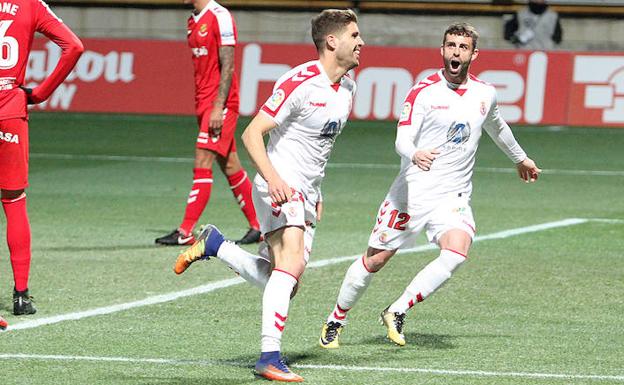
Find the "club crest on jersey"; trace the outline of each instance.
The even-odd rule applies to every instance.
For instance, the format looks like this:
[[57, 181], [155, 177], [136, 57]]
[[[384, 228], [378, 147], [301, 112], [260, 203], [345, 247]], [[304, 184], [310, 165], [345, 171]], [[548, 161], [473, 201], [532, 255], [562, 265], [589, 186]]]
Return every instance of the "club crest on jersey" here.
[[285, 98], [285, 92], [281, 89], [277, 89], [272, 95], [266, 103], [266, 107], [270, 109], [271, 111], [275, 111], [280, 107], [283, 102]]
[[199, 29], [198, 34], [200, 37], [204, 37], [207, 36], [207, 24], [202, 24]]
[[408, 102], [406, 102], [403, 106], [402, 110], [400, 115], [399, 122], [405, 122], [405, 121], [409, 120], [411, 113], [412, 107], [410, 103]]
[[467, 142], [470, 136], [471, 131], [469, 123], [453, 122], [450, 126], [447, 135], [447, 142], [459, 145]]
[[487, 112], [485, 102], [483, 101], [481, 101], [480, 107], [480, 111], [481, 115], [485, 116], [486, 112]]

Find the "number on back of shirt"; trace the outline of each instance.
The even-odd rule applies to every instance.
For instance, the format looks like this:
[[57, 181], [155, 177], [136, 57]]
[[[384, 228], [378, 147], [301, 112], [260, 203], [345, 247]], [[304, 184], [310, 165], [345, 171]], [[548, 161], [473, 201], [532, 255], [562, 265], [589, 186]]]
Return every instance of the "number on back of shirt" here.
[[7, 31], [13, 22], [13, 20], [2, 20], [0, 23], [0, 69], [9, 69], [14, 67], [18, 63], [19, 51], [19, 45], [17, 40], [13, 37], [7, 35]]

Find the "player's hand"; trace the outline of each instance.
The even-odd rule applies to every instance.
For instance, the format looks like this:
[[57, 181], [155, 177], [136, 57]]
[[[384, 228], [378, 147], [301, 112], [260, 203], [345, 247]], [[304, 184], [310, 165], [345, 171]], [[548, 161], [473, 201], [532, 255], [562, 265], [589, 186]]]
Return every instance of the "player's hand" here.
[[527, 183], [535, 182], [538, 178], [538, 177], [542, 170], [538, 168], [533, 160], [527, 157], [526, 159], [516, 165], [518, 172], [519, 177]]
[[281, 205], [289, 201], [293, 193], [293, 191], [290, 186], [279, 177], [275, 177], [277, 178], [271, 180], [267, 180], [268, 187], [268, 191], [270, 195], [272, 200], [274, 204]]
[[441, 152], [437, 149], [423, 150], [418, 149], [414, 154], [412, 158], [413, 164], [417, 165], [421, 170], [425, 171], [429, 171], [433, 162]]
[[219, 105], [215, 105], [210, 115], [209, 126], [209, 131], [212, 136], [220, 136], [222, 128], [224, 116], [223, 111], [223, 107]]
[[39, 103], [32, 99], [33, 94], [33, 90], [34, 89], [23, 86], [19, 86], [25, 93], [27, 97], [27, 104], [36, 104]]
[[323, 209], [323, 202], [321, 201], [317, 201], [316, 206], [316, 221], [318, 222], [322, 221], [321, 220]]

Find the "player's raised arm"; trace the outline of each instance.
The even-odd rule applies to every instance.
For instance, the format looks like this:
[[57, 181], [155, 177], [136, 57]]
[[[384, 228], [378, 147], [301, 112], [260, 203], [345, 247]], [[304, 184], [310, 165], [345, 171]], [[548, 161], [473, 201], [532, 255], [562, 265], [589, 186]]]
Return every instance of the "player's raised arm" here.
[[40, 2], [37, 11], [37, 22], [36, 31], [43, 34], [55, 43], [61, 48], [62, 52], [56, 67], [48, 77], [28, 95], [28, 99], [29, 103], [39, 103], [45, 101], [52, 93], [66, 78], [77, 62], [84, 50], [84, 46], [80, 40], [48, 7], [44, 2]]

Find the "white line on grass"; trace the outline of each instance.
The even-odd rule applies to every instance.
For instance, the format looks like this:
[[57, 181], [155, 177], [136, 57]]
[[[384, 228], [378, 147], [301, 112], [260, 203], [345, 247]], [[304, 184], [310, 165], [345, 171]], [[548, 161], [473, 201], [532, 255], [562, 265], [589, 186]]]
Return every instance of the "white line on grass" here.
[[[91, 309], [89, 310], [36, 319], [15, 324], [8, 327], [7, 331], [29, 329], [62, 322], [109, 314], [140, 307], [158, 304], [173, 301], [179, 298], [202, 294], [239, 284], [245, 281], [241, 277], [223, 280], [185, 290], [148, 297], [142, 300]], [[560, 227], [565, 227], [585, 223], [594, 219], [572, 218], [563, 220], [513, 229], [475, 237], [474, 242], [496, 239], [501, 239], [528, 233], [537, 232]], [[317, 268], [356, 259], [362, 254], [320, 260], [309, 263], [308, 268]], [[399, 250], [399, 253], [410, 253], [436, 249], [434, 245], [428, 244], [409, 249]]]
[[[61, 160], [82, 160], [105, 161], [144, 162], [181, 163], [191, 163], [194, 158], [186, 157], [160, 157], [138, 156], [74, 154], [33, 153], [32, 153], [30, 157], [34, 159]], [[542, 173], [550, 175], [601, 176], [624, 176], [624, 170], [586, 170], [564, 169], [544, 169]], [[327, 164], [327, 168], [346, 169], [382, 169], [399, 170], [399, 164], [378, 164], [356, 163], [334, 163]], [[475, 172], [498, 173], [505, 173], [514, 174], [518, 171], [514, 168], [476, 167]]]
[[[567, 374], [563, 373], [508, 372], [469, 370], [459, 370], [416, 368], [386, 367], [335, 365], [292, 364], [291, 367], [304, 369], [341, 371], [352, 372], [389, 372], [410, 373], [457, 376], [492, 377], [509, 377], [518, 378], [596, 380], [624, 381], [624, 376], [620, 375]], [[57, 361], [77, 361], [112, 362], [138, 364], [188, 365], [197, 366], [231, 366], [249, 368], [249, 363], [233, 361], [186, 360], [159, 358], [100, 357], [89, 356], [50, 355], [28, 354], [0, 354], [0, 360], [34, 360]]]

